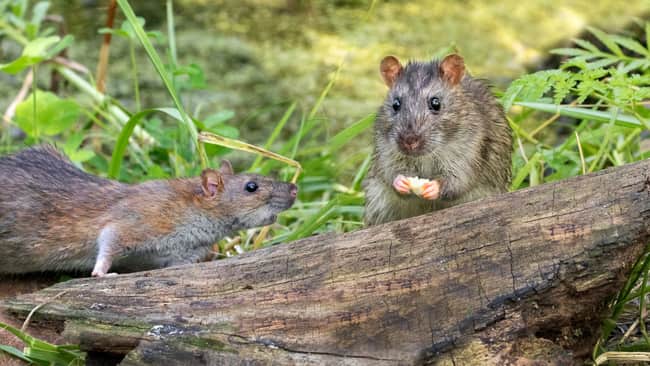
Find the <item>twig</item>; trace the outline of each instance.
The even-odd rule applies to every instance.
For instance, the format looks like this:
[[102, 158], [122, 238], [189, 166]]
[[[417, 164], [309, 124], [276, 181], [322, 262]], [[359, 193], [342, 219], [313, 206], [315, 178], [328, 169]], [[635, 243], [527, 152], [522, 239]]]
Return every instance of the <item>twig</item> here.
[[611, 361], [615, 361], [628, 363], [637, 362], [646, 362], [650, 361], [650, 353], [646, 352], [605, 352], [596, 358], [595, 363], [596, 365], [600, 365], [606, 362]]
[[[108, 32], [104, 34], [103, 41], [100, 51], [99, 60], [97, 68], [96, 79], [97, 80], [96, 87], [99, 92], [103, 93], [105, 89], [105, 82], [107, 71], [111, 38], [112, 34]], [[117, 6], [116, 0], [111, 0], [107, 10], [107, 16], [106, 27], [112, 30]]]
[[33, 78], [33, 69], [30, 69], [25, 78], [21, 87], [21, 88], [16, 96], [6, 110], [3, 116], [3, 123], [4, 127], [8, 126], [11, 122], [15, 114], [16, 109], [18, 105], [25, 99], [26, 95], [32, 84]]
[[528, 135], [531, 137], [533, 137], [542, 130], [549, 126], [552, 123], [560, 117], [560, 113], [557, 113], [545, 121]]
[[83, 65], [67, 58], [61, 57], [62, 56], [58, 56], [53, 59], [54, 62], [73, 70], [77, 71], [83, 74], [89, 74], [89, 70]]
[[41, 308], [46, 305], [50, 303], [54, 300], [68, 292], [66, 291], [62, 291], [47, 301], [38, 305], [31, 310], [24, 322], [21, 328], [21, 332], [25, 332], [34, 313]]
[[522, 157], [526, 164], [527, 162], [528, 164], [528, 159], [525, 153], [525, 151], [523, 145], [518, 135], [517, 137], [517, 141], [519, 150]]
[[639, 319], [637, 318], [630, 326], [626, 332], [624, 334], [621, 339], [618, 343], [619, 345], [623, 344], [628, 337], [635, 331], [639, 323]]
[[580, 139], [578, 134], [577, 131], [574, 131], [576, 137], [579, 153], [581, 161], [582, 173], [583, 175], [586, 174], [586, 165], [583, 152], [581, 145]]
[[[547, 127], [555, 121], [560, 117], [560, 113], [556, 113], [556, 114], [552, 116], [544, 122], [528, 135], [532, 138], [539, 132]], [[573, 101], [573, 102], [568, 105], [574, 107], [577, 105], [577, 101]]]

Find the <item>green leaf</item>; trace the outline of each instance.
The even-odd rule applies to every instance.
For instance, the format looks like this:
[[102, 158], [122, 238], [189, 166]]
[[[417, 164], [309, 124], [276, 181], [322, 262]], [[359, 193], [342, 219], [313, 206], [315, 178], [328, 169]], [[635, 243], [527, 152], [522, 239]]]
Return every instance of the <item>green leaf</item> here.
[[44, 37], [35, 39], [29, 42], [25, 47], [20, 57], [17, 59], [7, 64], [0, 64], [0, 70], [10, 74], [15, 74], [20, 72], [30, 66], [45, 60], [47, 56], [47, 49], [59, 42], [60, 37], [56, 36], [49, 37]]
[[607, 58], [587, 63], [587, 68], [590, 69], [598, 69], [606, 67], [616, 63], [620, 61], [619, 59]]
[[216, 126], [221, 125], [235, 116], [234, 112], [230, 110], [224, 110], [208, 116], [201, 121], [204, 129], [210, 130]]
[[95, 152], [91, 150], [87, 149], [81, 149], [73, 151], [71, 154], [68, 155], [71, 161], [78, 163], [82, 163], [87, 161], [91, 159], [95, 156]]
[[128, 141], [136, 126], [143, 118], [156, 111], [156, 109], [146, 109], [130, 117], [126, 124], [122, 128], [115, 144], [108, 171], [108, 177], [114, 179], [118, 177], [122, 161]]
[[519, 94], [520, 94], [524, 87], [523, 83], [518, 82], [516, 79], [508, 88], [502, 97], [501, 101], [505, 111], [508, 112], [512, 106], [512, 105], [517, 98]]
[[523, 183], [526, 177], [530, 175], [532, 170], [535, 169], [536, 164], [538, 163], [541, 158], [540, 153], [537, 153], [531, 157], [528, 161], [517, 173], [517, 174], [513, 180], [511, 186], [511, 191], [519, 189]]
[[14, 347], [6, 345], [0, 345], [0, 351], [2, 351], [12, 356], [20, 359], [28, 363], [31, 363], [31, 361], [28, 357], [27, 358], [23, 352], [19, 350]]
[[[114, 179], [118, 177], [122, 161], [129, 139], [137, 125], [147, 116], [156, 112], [161, 112], [171, 117], [184, 124], [184, 120], [178, 110], [173, 108], [154, 108], [150, 109], [144, 110], [130, 117], [129, 119], [122, 129], [115, 144], [108, 171], [108, 176]], [[189, 116], [185, 117], [190, 120]], [[193, 122], [190, 123], [194, 126]]]
[[573, 39], [573, 43], [574, 42], [579, 46], [586, 50], [591, 51], [591, 53], [600, 53], [601, 51], [594, 45], [590, 42], [586, 40], [580, 39]]
[[40, 25], [44, 19], [47, 14], [50, 5], [49, 1], [42, 1], [33, 6], [32, 13], [31, 23], [36, 25]]
[[650, 65], [650, 61], [646, 59], [638, 59], [626, 64], [621, 68], [621, 72], [625, 73], [626, 74], [630, 72], [631, 71], [641, 68], [648, 68]]
[[549, 52], [552, 54], [571, 56], [577, 56], [588, 55], [589, 53], [584, 50], [579, 49], [575, 48], [556, 48], [558, 49], [553, 49]]
[[[122, 22], [121, 26], [121, 30], [126, 33], [127, 37], [133, 40], [137, 40], [137, 37], [136, 32], [134, 28], [128, 20], [126, 20]], [[146, 22], [144, 18], [137, 16], [135, 18], [137, 23], [139, 27], [144, 28], [145, 22]]]
[[[614, 114], [604, 111], [600, 111], [564, 105], [559, 105], [543, 103], [525, 102], [517, 102], [515, 104], [541, 111], [551, 113], [558, 113], [561, 115], [581, 119], [588, 119], [603, 122], [610, 122]], [[640, 128], [649, 122], [646, 121], [640, 122], [637, 118], [623, 113], [617, 113], [614, 121], [616, 125], [632, 128]]]
[[623, 53], [612, 37], [612, 36], [607, 34], [603, 32], [598, 29], [591, 27], [586, 28], [595, 36], [610, 50], [618, 57], [623, 57], [624, 55]]
[[560, 104], [567, 96], [575, 85], [575, 80], [572, 74], [568, 73], [559, 73], [552, 76], [550, 80], [553, 84], [554, 98], [554, 104]]
[[630, 38], [614, 35], [616, 36], [611, 36], [613, 40], [622, 46], [639, 54], [643, 56], [648, 56], [650, 53], [642, 44], [635, 40]]
[[86, 149], [78, 149], [86, 136], [82, 133], [74, 133], [67, 138], [63, 146], [63, 150], [65, 154], [69, 157], [71, 161], [79, 163], [85, 162], [93, 158], [95, 155], [94, 151]]
[[110, 34], [122, 37], [127, 39], [129, 38], [129, 34], [123, 30], [121, 29], [116, 29], [103, 27], [98, 30], [99, 35], [100, 34]]
[[176, 76], [187, 76], [189, 83], [179, 83], [180, 85], [176, 86], [180, 89], [184, 88], [197, 89], [203, 89], [207, 87], [203, 70], [199, 66], [195, 64], [191, 64], [188, 66], [184, 66], [176, 68], [173, 73]]
[[69, 135], [64, 144], [63, 146], [63, 150], [66, 155], [70, 154], [79, 148], [85, 137], [85, 135], [79, 132]]
[[645, 35], [646, 43], [646, 47], [650, 52], [650, 22], [647, 22], [645, 25]]
[[502, 102], [505, 110], [508, 111], [514, 102], [515, 101], [537, 101], [552, 87], [552, 83], [548, 79], [564, 72], [560, 70], [544, 70], [531, 74], [525, 75], [511, 83], [511, 84], [502, 97]]
[[35, 137], [42, 135], [52, 136], [68, 130], [80, 116], [81, 112], [80, 106], [73, 100], [69, 99], [63, 99], [49, 92], [36, 91], [36, 114], [34, 117], [34, 94], [32, 94], [17, 106], [15, 120], [18, 126], [30, 136]]
[[54, 57], [70, 45], [71, 45], [74, 40], [74, 36], [70, 35], [66, 35], [63, 39], [52, 48], [46, 51], [45, 56], [46, 60]]

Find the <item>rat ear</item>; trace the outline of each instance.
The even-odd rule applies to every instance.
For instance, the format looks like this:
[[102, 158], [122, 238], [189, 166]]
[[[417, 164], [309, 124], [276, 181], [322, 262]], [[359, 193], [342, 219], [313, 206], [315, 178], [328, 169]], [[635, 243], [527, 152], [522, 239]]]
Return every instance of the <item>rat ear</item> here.
[[442, 80], [446, 81], [450, 85], [454, 86], [458, 84], [464, 75], [465, 71], [465, 67], [463, 58], [457, 54], [452, 54], [447, 56], [440, 62], [439, 69]]
[[221, 163], [221, 166], [219, 170], [223, 175], [233, 175], [234, 173], [231, 163], [228, 160], [224, 159], [223, 159]]
[[400, 62], [396, 57], [392, 56], [387, 56], [380, 62], [380, 73], [386, 85], [390, 88], [392, 86], [399, 75], [402, 72], [403, 68]]
[[220, 172], [216, 170], [210, 169], [204, 169], [201, 174], [201, 182], [202, 190], [205, 196], [209, 198], [214, 198], [218, 192], [223, 191], [224, 184], [222, 176]]

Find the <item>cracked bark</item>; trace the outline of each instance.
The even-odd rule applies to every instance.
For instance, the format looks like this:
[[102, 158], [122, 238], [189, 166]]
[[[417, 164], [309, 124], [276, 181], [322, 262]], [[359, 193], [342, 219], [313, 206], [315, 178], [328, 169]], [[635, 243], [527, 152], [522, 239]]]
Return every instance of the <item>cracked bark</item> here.
[[[2, 302], [2, 307], [15, 316], [23, 318], [30, 309], [66, 289], [66, 294], [40, 309], [33, 319], [49, 324], [65, 322], [64, 336], [87, 350], [125, 354], [124, 365], [226, 364], [401, 365], [419, 364], [498, 365], [517, 360], [540, 360], [564, 364], [581, 361], [586, 346], [590, 348], [608, 299], [613, 296], [650, 237], [650, 160], [610, 170], [478, 201], [411, 219], [339, 235], [318, 236], [214, 262], [96, 279], [78, 279]], [[583, 335], [576, 340], [573, 330], [579, 330]]]

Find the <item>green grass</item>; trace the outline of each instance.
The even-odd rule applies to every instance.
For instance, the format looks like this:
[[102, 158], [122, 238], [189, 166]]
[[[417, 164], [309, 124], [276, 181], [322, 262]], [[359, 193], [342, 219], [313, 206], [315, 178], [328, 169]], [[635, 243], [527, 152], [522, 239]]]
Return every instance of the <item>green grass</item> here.
[[[295, 167], [257, 155], [232, 155], [232, 148], [243, 148], [254, 130], [235, 122], [236, 114], [226, 107], [206, 113], [199, 107], [188, 109], [181, 98], [205, 86], [205, 74], [199, 65], [183, 65], [177, 54], [178, 40], [174, 28], [174, 14], [169, 0], [166, 13], [167, 42], [145, 30], [127, 0], [117, 0], [132, 32], [130, 37], [114, 38], [113, 42], [139, 42], [151, 65], [132, 63], [129, 75], [154, 70], [167, 95], [153, 107], [139, 107], [132, 112], [113, 97], [95, 91], [92, 77], [80, 74], [64, 64], [44, 63], [63, 48], [72, 49], [78, 44], [68, 38], [51, 38], [53, 30], [33, 16], [26, 0], [11, 0], [12, 8], [0, 4], [0, 32], [24, 47], [36, 44], [6, 68], [15, 73], [38, 65], [37, 74], [56, 70], [71, 84], [58, 95], [38, 91], [21, 103], [15, 117], [2, 128], [12, 125], [24, 127], [26, 140], [13, 139], [7, 132], [0, 135], [0, 148], [6, 153], [42, 141], [59, 143], [76, 163], [93, 173], [129, 182], [198, 174], [203, 166], [218, 166], [220, 158], [235, 156], [249, 171], [275, 175], [287, 181], [295, 174]], [[602, 50], [585, 41], [577, 41], [577, 47], [558, 49], [552, 52], [569, 57], [560, 68], [519, 76], [500, 96], [515, 135], [512, 190], [519, 189], [648, 158], [650, 153], [641, 147], [648, 138], [650, 114], [646, 108], [646, 100], [650, 99], [650, 47], [631, 38], [591, 29], [592, 34], [605, 46]], [[367, 148], [374, 114], [344, 109], [338, 112], [357, 116], [343, 124], [324, 113], [331, 101], [339, 97], [340, 85], [350, 86], [346, 72], [362, 63], [366, 67], [367, 59], [350, 62], [340, 55], [330, 61], [331, 73], [320, 81], [320, 90], [271, 106], [282, 112], [266, 128], [268, 136], [259, 146], [298, 161], [304, 172], [299, 178], [300, 193], [298, 203], [281, 215], [261, 246], [274, 245], [324, 232], [343, 232], [361, 228], [364, 200], [361, 185], [370, 161]], [[621, 349], [650, 350], [644, 320], [639, 320], [640, 337], [631, 345], [612, 343], [613, 326], [629, 303], [637, 300], [639, 309], [645, 309], [647, 276], [650, 261], [645, 256], [637, 264], [628, 283], [612, 306], [612, 315], [603, 326], [603, 337], [594, 350], [594, 359], [608, 350]], [[371, 26], [397, 5], [374, 3], [363, 11], [365, 21]], [[198, 139], [203, 130], [224, 137], [225, 147], [199, 144]], [[240, 248], [245, 251], [255, 249], [257, 231], [239, 232]], [[236, 255], [233, 241], [223, 240], [218, 246], [220, 257]], [[128, 104], [140, 106], [140, 92], [136, 80], [130, 95], [136, 102]], [[73, 116], [55, 114], [62, 106], [80, 111]], [[4, 351], [21, 358], [28, 353], [4, 347]], [[445, 54], [449, 46], [429, 50], [427, 54]], [[263, 121], [270, 118], [261, 108], [258, 113]], [[353, 85], [349, 97], [354, 97], [359, 85]], [[643, 23], [642, 31], [650, 33], [649, 27]], [[376, 106], [381, 102], [381, 96], [376, 94]], [[354, 42], [345, 46], [356, 49]]]
[[24, 361], [30, 364], [41, 366], [80, 366], [85, 365], [85, 353], [80, 351], [78, 346], [74, 345], [55, 345], [35, 338], [21, 330], [0, 322], [0, 330], [5, 330], [14, 335], [26, 344], [22, 351], [12, 346], [0, 345], [0, 350], [14, 357]]

